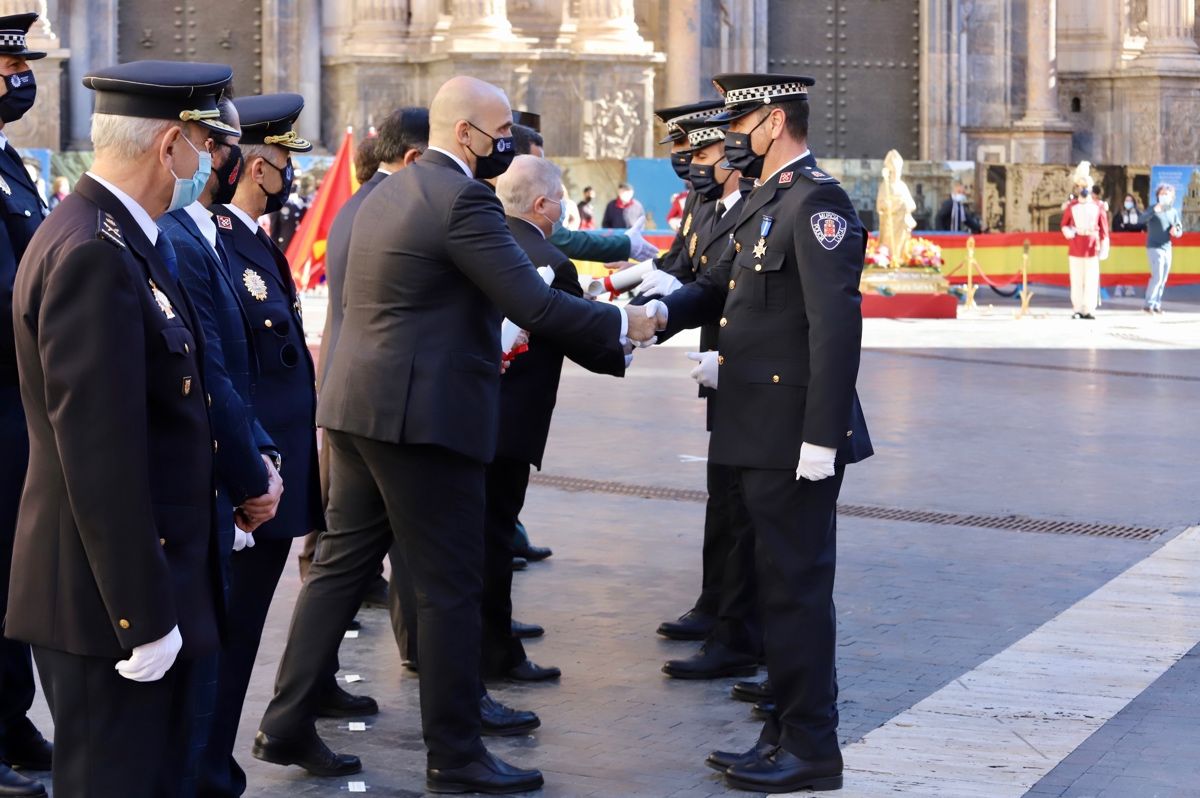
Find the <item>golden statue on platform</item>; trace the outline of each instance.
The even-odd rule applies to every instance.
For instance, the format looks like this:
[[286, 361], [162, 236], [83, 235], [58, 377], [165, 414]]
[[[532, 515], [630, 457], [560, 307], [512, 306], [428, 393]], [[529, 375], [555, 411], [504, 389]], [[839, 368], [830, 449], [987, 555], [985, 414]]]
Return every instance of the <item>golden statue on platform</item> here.
[[904, 160], [894, 148], [886, 154], [882, 174], [883, 178], [877, 194], [876, 209], [878, 219], [880, 245], [886, 247], [891, 259], [891, 267], [896, 268], [904, 263], [911, 234], [917, 225], [913, 215], [916, 204], [909, 189], [902, 179]]

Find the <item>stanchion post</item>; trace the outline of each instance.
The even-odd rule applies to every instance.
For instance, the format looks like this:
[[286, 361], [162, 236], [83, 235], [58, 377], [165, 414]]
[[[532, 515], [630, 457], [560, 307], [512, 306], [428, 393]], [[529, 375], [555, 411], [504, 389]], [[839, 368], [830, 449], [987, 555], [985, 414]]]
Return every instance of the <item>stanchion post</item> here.
[[967, 275], [966, 298], [964, 309], [970, 311], [977, 310], [975, 299], [975, 294], [977, 287], [974, 283], [974, 272], [976, 264], [975, 257], [975, 240], [974, 236], [969, 236], [966, 243], [967, 251]]
[[1030, 303], [1033, 295], [1029, 290], [1028, 276], [1029, 272], [1031, 244], [1030, 239], [1025, 239], [1023, 246], [1022, 279], [1021, 300], [1021, 307], [1018, 318], [1023, 318], [1028, 316]]

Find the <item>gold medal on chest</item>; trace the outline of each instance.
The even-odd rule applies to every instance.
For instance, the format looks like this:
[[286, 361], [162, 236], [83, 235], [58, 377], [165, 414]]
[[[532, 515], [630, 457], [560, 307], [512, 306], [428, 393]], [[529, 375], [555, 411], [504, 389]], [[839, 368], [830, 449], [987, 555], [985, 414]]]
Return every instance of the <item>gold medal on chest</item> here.
[[246, 268], [243, 274], [243, 281], [247, 290], [252, 297], [261, 302], [266, 300], [268, 296], [267, 285], [261, 276], [252, 269]]
[[688, 253], [690, 257], [694, 257], [697, 246], [698, 240], [698, 234], [693, 234], [690, 240]]
[[172, 304], [166, 294], [160, 290], [152, 279], [148, 281], [149, 286], [156, 303], [167, 319], [174, 319], [175, 315]]
[[686, 236], [690, 231], [693, 219], [693, 216], [690, 212], [685, 221], [683, 229], [683, 234]]

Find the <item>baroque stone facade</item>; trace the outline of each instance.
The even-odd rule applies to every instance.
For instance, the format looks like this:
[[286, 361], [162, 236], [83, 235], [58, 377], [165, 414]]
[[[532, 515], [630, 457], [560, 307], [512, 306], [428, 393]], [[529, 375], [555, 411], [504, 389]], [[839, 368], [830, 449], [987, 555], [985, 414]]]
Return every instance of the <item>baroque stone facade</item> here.
[[79, 83], [89, 68], [139, 58], [222, 60], [235, 65], [237, 92], [296, 91], [308, 98], [300, 133], [321, 143], [336, 144], [346, 124], [363, 129], [400, 104], [426, 104], [441, 81], [454, 74], [473, 74], [506, 88], [515, 107], [541, 113], [550, 151], [556, 155], [613, 158], [662, 154], [650, 109], [716, 95], [709, 78], [719, 72], [768, 70], [812, 75], [818, 82], [811, 95], [813, 148], [824, 158], [879, 158], [893, 147], [909, 160], [997, 163], [1193, 163], [1200, 153], [1200, 49], [1196, 48], [1196, 0], [829, 0], [819, 3], [773, 0], [0, 0], [4, 13], [40, 6], [46, 18], [33, 39], [53, 55], [34, 65], [42, 95], [32, 118], [13, 128], [14, 140], [30, 146], [87, 148], [91, 95]]

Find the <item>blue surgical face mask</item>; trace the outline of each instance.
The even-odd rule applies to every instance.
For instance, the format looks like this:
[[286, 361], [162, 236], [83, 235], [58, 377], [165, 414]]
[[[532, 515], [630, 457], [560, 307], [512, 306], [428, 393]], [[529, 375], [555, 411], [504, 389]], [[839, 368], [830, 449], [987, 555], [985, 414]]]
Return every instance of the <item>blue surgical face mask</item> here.
[[540, 214], [548, 221], [552, 221], [552, 227], [551, 236], [556, 234], [565, 227], [565, 223], [567, 216], [567, 207], [565, 201], [559, 200], [558, 204], [560, 208], [560, 212], [558, 218], [554, 220], [550, 220], [545, 214]]
[[1133, 210], [1136, 204], [1131, 200], [1125, 200], [1124, 205], [1125, 209], [1129, 210]]
[[187, 143], [198, 155], [198, 166], [194, 175], [189, 178], [180, 178], [172, 168], [171, 173], [176, 178], [171, 200], [168, 208], [168, 212], [186, 207], [199, 199], [206, 185], [211, 172], [212, 158], [210, 153], [198, 150], [184, 134], [179, 137]]

